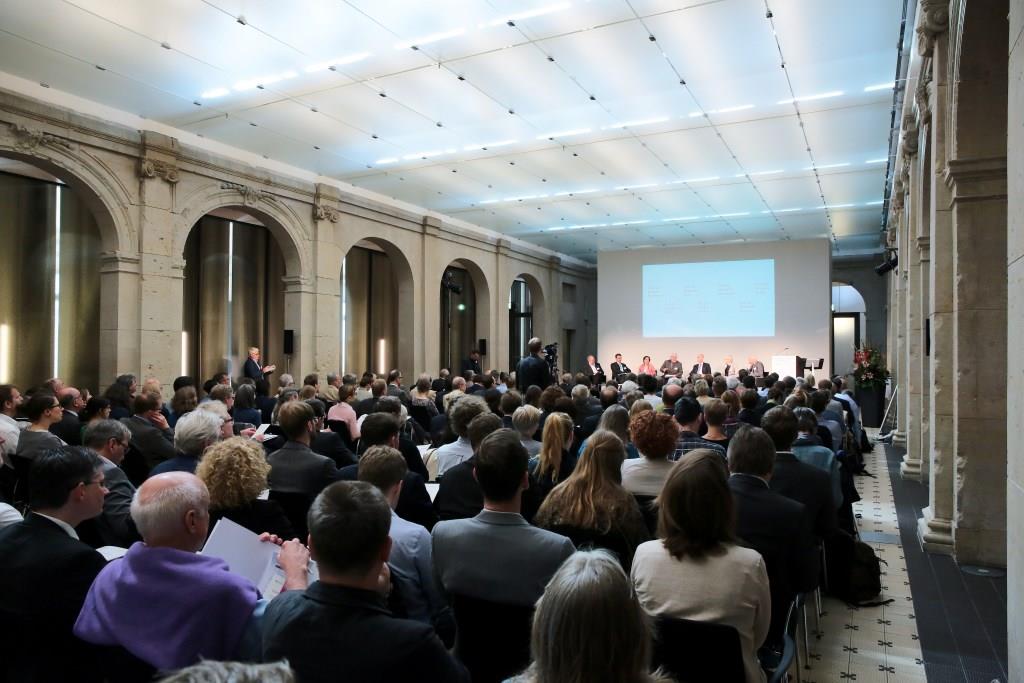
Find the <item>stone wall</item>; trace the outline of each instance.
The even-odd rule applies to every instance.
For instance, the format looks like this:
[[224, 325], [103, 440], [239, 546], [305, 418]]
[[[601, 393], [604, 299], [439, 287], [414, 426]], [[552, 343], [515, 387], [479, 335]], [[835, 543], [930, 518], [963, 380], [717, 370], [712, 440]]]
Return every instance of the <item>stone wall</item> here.
[[[556, 341], [565, 327], [576, 329], [579, 348], [596, 348], [596, 269], [588, 264], [482, 230], [476, 230], [345, 190], [344, 185], [309, 182], [183, 144], [168, 135], [116, 125], [9, 92], [0, 92], [0, 155], [23, 160], [56, 175], [83, 196], [97, 217], [103, 249], [99, 271], [102, 315], [99, 321], [100, 377], [106, 382], [127, 371], [169, 383], [180, 372], [183, 313], [184, 246], [190, 230], [205, 213], [224, 207], [237, 207], [260, 219], [273, 235], [284, 257], [284, 327], [295, 330], [294, 373], [327, 372], [340, 368], [340, 271], [345, 253], [360, 240], [369, 240], [386, 251], [397, 266], [401, 316], [397, 362], [408, 378], [422, 372], [436, 374], [440, 339], [440, 280], [445, 268], [455, 259], [472, 274], [478, 296], [477, 336], [490, 342], [483, 366], [504, 368], [508, 357], [508, 295], [513, 281], [520, 276], [530, 284], [534, 299], [534, 332], [547, 341]], [[561, 302], [563, 282], [576, 286], [576, 303]]]

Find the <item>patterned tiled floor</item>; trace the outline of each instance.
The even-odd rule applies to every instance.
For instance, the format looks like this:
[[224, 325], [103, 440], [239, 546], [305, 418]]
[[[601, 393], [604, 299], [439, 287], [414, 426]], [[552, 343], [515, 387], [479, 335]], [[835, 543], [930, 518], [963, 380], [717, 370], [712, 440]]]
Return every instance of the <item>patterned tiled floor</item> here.
[[813, 618], [809, 604], [808, 613], [811, 627], [809, 668], [800, 671], [802, 683], [829, 683], [833, 681], [855, 681], [859, 683], [922, 683], [926, 681], [906, 566], [903, 556], [893, 495], [883, 448], [878, 445], [873, 453], [865, 454], [866, 467], [875, 477], [856, 477], [856, 483], [862, 499], [854, 508], [862, 537], [888, 565], [883, 565], [883, 599], [893, 598], [896, 602], [878, 607], [853, 608], [834, 598], [825, 597], [821, 622], [822, 638], [816, 639], [813, 634]]

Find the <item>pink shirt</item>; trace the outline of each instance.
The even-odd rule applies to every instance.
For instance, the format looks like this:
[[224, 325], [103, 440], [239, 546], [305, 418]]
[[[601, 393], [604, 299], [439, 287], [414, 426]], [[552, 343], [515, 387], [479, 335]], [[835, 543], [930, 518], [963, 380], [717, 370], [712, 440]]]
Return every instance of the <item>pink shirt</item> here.
[[340, 402], [330, 408], [327, 414], [327, 419], [342, 421], [348, 425], [351, 439], [355, 440], [360, 437], [360, 433], [355, 412], [351, 405], [346, 402]]

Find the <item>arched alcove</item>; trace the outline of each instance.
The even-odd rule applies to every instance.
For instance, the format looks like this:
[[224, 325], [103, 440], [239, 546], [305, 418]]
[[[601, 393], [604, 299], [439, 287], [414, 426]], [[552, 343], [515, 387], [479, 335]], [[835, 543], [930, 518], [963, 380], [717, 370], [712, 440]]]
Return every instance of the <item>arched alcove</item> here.
[[102, 252], [120, 244], [113, 218], [88, 184], [54, 163], [0, 151], [0, 238], [5, 246], [0, 255], [0, 382], [10, 382], [26, 388], [54, 376], [61, 376], [68, 385], [99, 391], [101, 379], [100, 357], [101, 335], [99, 324], [103, 286], [111, 284], [100, 277]]
[[381, 238], [369, 237], [355, 243], [348, 251], [342, 261], [341, 270], [340, 322], [341, 372], [361, 373], [368, 370], [381, 375], [397, 368], [410, 376], [414, 371], [413, 308], [415, 300], [412, 270], [409, 261], [396, 245]]
[[832, 348], [832, 362], [831, 366], [836, 374], [844, 374], [853, 368], [854, 351], [864, 344], [864, 336], [866, 329], [866, 303], [864, 298], [854, 286], [840, 282], [833, 282], [831, 289], [831, 303], [833, 323]]
[[515, 368], [517, 361], [527, 353], [526, 346], [530, 338], [540, 336], [545, 343], [552, 343], [543, 337], [545, 332], [543, 319], [546, 312], [544, 292], [540, 282], [532, 275], [522, 272], [513, 281], [509, 289], [508, 309], [509, 321], [509, 337], [508, 341], [509, 355], [509, 368]]
[[490, 325], [490, 288], [485, 274], [478, 264], [467, 258], [454, 259], [446, 268], [440, 280], [440, 355], [438, 367], [451, 369], [457, 373], [462, 361], [472, 349], [480, 350], [485, 359], [482, 364], [488, 367], [494, 364], [485, 357], [494, 353], [489, 349], [480, 349], [479, 340], [488, 340]]

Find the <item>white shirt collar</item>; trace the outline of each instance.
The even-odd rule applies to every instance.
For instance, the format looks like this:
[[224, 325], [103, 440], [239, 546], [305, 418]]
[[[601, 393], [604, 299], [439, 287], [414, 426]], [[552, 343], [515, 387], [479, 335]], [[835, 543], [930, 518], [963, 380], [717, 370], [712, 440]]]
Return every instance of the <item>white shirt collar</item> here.
[[49, 520], [57, 525], [72, 538], [76, 540], [80, 540], [74, 528], [62, 520], [38, 512], [34, 512], [34, 514]]

